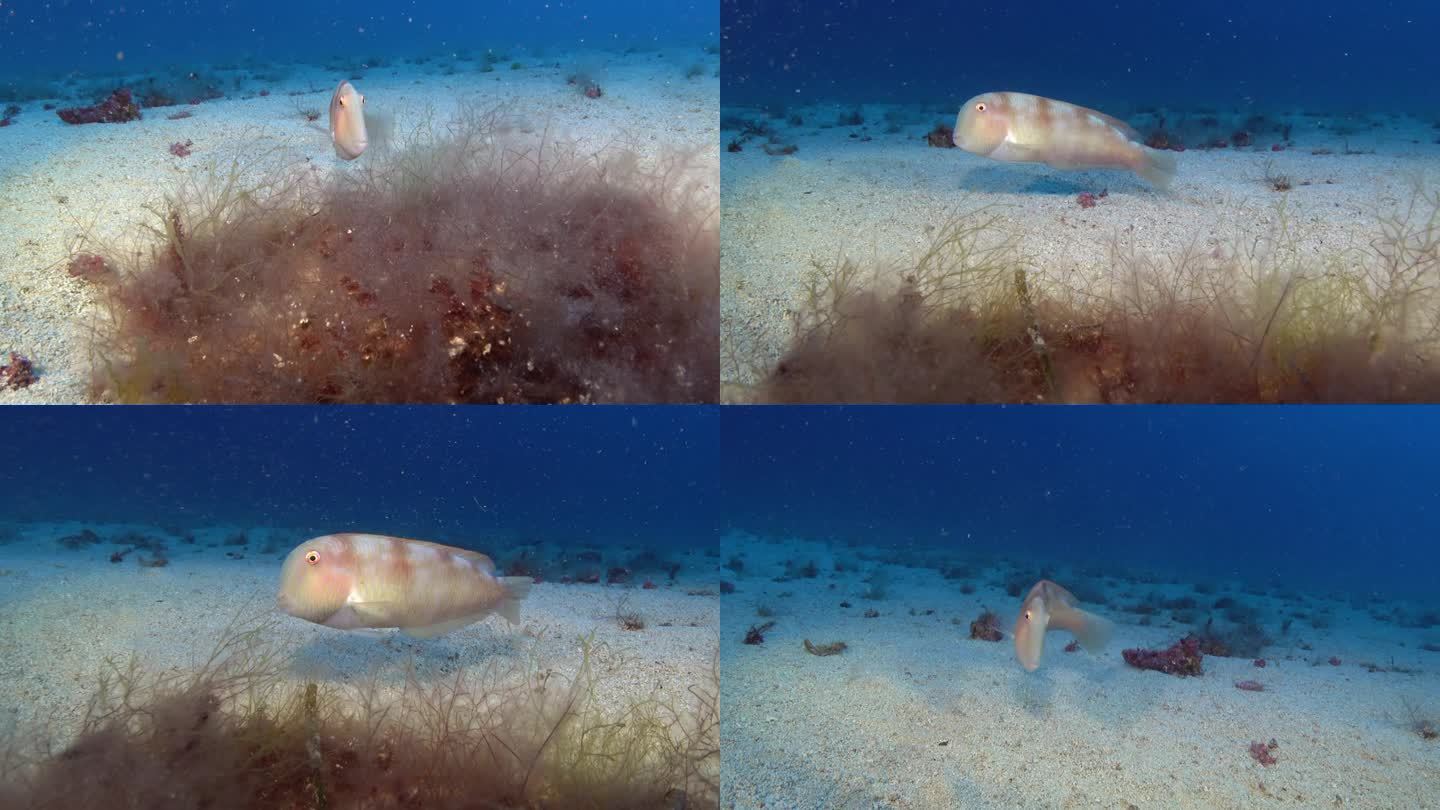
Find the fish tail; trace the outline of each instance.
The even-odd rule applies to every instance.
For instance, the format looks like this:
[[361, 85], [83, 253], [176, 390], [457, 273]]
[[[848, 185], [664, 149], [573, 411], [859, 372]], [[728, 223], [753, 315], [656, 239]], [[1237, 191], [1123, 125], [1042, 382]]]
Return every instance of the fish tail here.
[[1077, 608], [1066, 606], [1053, 609], [1050, 616], [1049, 628], [1064, 630], [1073, 634], [1085, 650], [1092, 653], [1097, 653], [1103, 650], [1113, 634], [1113, 623], [1102, 617]]
[[1167, 190], [1176, 177], [1178, 162], [1176, 157], [1172, 152], [1153, 149], [1145, 146], [1137, 146], [1141, 151], [1140, 165], [1135, 171], [1159, 190]]
[[520, 624], [520, 602], [527, 597], [533, 584], [533, 578], [529, 577], [510, 576], [498, 578], [506, 590], [506, 595], [495, 608], [495, 612], [504, 618], [511, 624]]
[[1114, 625], [1108, 619], [1077, 609], [1076, 613], [1080, 614], [1080, 619], [1074, 631], [1075, 636], [1081, 645], [1087, 652], [1096, 653], [1102, 651], [1112, 637]]

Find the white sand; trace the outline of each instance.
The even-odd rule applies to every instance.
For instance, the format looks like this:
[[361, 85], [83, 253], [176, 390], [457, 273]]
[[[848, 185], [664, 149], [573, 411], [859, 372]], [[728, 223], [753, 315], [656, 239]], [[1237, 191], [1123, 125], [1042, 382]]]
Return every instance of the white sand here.
[[[694, 550], [673, 555], [684, 567], [674, 583], [657, 578], [657, 588], [537, 583], [521, 606], [522, 623], [514, 628], [496, 616], [434, 640], [418, 640], [389, 631], [342, 632], [279, 614], [273, 608], [281, 559], [304, 536], [290, 531], [246, 528], [249, 546], [224, 545], [240, 528], [219, 526], [193, 533], [197, 543], [189, 546], [155, 527], [59, 523], [19, 525], [0, 548], [0, 728], [45, 717], [64, 735], [80, 719], [102, 664], [110, 657], [124, 662], [134, 653], [148, 670], [192, 667], [210, 653], [221, 631], [236, 615], [280, 617], [269, 641], [296, 645], [290, 669], [296, 681], [356, 682], [379, 670], [393, 676], [401, 664], [413, 661], [422, 679], [442, 677], [462, 667], [477, 670], [498, 662], [504, 671], [533, 655], [539, 666], [572, 676], [580, 663], [580, 637], [594, 633], [595, 696], [602, 707], [623, 707], [650, 696], [690, 706], [688, 687], [713, 688], [719, 608], [713, 581], [714, 560]], [[132, 529], [166, 541], [171, 562], [163, 568], [142, 568], [134, 551], [120, 563], [109, 563], [110, 554], [123, 548], [107, 540]], [[65, 550], [55, 539], [90, 527], [106, 541], [80, 550]], [[622, 631], [613, 618], [618, 600], [648, 623], [642, 631]], [[280, 550], [260, 554], [272, 533]], [[226, 552], [243, 554], [244, 560], [226, 558]]]
[[[1189, 585], [1104, 580], [1109, 605], [1094, 610], [1117, 621], [1116, 636], [1103, 656], [1063, 652], [1069, 634], [1050, 634], [1040, 670], [1028, 674], [1016, 662], [1009, 634], [1020, 602], [997, 585], [1012, 569], [1007, 565], [980, 566], [976, 579], [946, 581], [934, 570], [886, 565], [891, 578], [887, 599], [864, 601], [862, 578], [894, 553], [732, 536], [725, 541], [723, 558], [744, 551], [745, 572], [732, 579], [738, 591], [722, 598], [723, 808], [1240, 808], [1276, 806], [1386, 808], [1434, 806], [1440, 778], [1440, 744], [1413, 733], [1401, 699], [1407, 698], [1440, 721], [1440, 654], [1419, 649], [1422, 642], [1440, 643], [1440, 627], [1422, 631], [1380, 622], [1339, 602], [1307, 596], [1303, 609], [1333, 616], [1333, 626], [1320, 630], [1299, 619], [1265, 654], [1269, 666], [1257, 669], [1250, 659], [1205, 657], [1203, 677], [1183, 678], [1130, 668], [1121, 660], [1121, 648], [1167, 646], [1188, 631], [1160, 611], [1149, 627], [1122, 609], [1152, 594], [1195, 597], [1203, 607], [1228, 594], [1260, 610], [1260, 623], [1274, 636], [1280, 619], [1300, 605], [1223, 587], [1215, 595], [1196, 594]], [[968, 628], [984, 605], [997, 610], [1007, 638], [998, 644], [968, 639]], [[774, 610], [776, 624], [759, 647], [741, 643], [761, 604]], [[818, 563], [820, 577], [773, 583], [791, 558]], [[817, 658], [801, 649], [805, 637], [819, 644], [844, 639], [851, 648], [839, 656]], [[1277, 764], [1265, 768], [1250, 757], [1249, 744], [1274, 738]], [[1369, 672], [1362, 662], [1416, 668], [1420, 673]], [[834, 559], [860, 561], [861, 573], [834, 573]], [[1264, 683], [1264, 693], [1241, 691], [1232, 684], [1247, 678]], [[970, 596], [959, 591], [967, 580], [978, 587]], [[1055, 578], [1080, 577], [1061, 567]]]
[[[1325, 255], [1372, 238], [1376, 214], [1409, 200], [1413, 178], [1428, 173], [1432, 190], [1440, 179], [1440, 132], [1427, 122], [1406, 118], [1374, 118], [1384, 126], [1344, 138], [1333, 131], [1340, 123], [1291, 115], [1293, 148], [1274, 154], [1269, 149], [1279, 136], [1258, 136], [1253, 148], [1178, 153], [1179, 177], [1170, 194], [1162, 196], [1128, 173], [1103, 171], [1060, 172], [1041, 165], [995, 162], [960, 150], [928, 147], [923, 136], [935, 123], [954, 124], [955, 113], [865, 105], [866, 125], [834, 126], [839, 116], [853, 108], [812, 107], [789, 110], [805, 122], [796, 127], [752, 109], [724, 108], [722, 121], [763, 121], [776, 129], [779, 141], [799, 147], [791, 157], [765, 154], [761, 137], [722, 157], [722, 347], [728, 358], [721, 375], [731, 397], [774, 365], [791, 338], [791, 321], [813, 258], [829, 265], [843, 253], [860, 260], [904, 261], [928, 245], [932, 230], [957, 213], [985, 206], [1000, 215], [1002, 228], [1021, 235], [1023, 251], [1039, 266], [1056, 273], [1076, 272], [1089, 279], [1107, 272], [1110, 242], [1118, 235], [1134, 236], [1137, 246], [1150, 254], [1173, 254], [1194, 242], [1206, 248], [1229, 244], [1240, 232], [1263, 233], [1274, 223], [1276, 203], [1285, 198], [1304, 247]], [[1288, 175], [1296, 187], [1283, 196], [1264, 183], [1268, 161], [1275, 173]], [[1078, 193], [1109, 191], [1094, 209], [1079, 208]], [[899, 132], [887, 132], [886, 112], [899, 117]], [[734, 128], [720, 133], [726, 145], [741, 133]], [[1346, 147], [1375, 154], [1340, 155]], [[1316, 149], [1332, 149], [1335, 155], [1312, 155]]]
[[[137, 224], [151, 221], [143, 206], [159, 202], [185, 175], [200, 172], [215, 161], [225, 166], [233, 157], [271, 150], [293, 161], [311, 160], [324, 171], [340, 167], [327, 134], [304, 123], [296, 105], [320, 110], [322, 128], [331, 92], [340, 77], [317, 67], [296, 66], [281, 81], [257, 82], [248, 71], [217, 71], [230, 97], [193, 106], [148, 109], [140, 122], [68, 126], [39, 102], [27, 103], [13, 125], [0, 130], [0, 352], [18, 351], [34, 361], [41, 381], [20, 391], [0, 390], [0, 403], [70, 403], [87, 401], [91, 367], [88, 355], [93, 294], [84, 283], [69, 276], [64, 265], [85, 233], [112, 244], [133, 245]], [[696, 47], [624, 54], [600, 53], [516, 57], [526, 68], [512, 71], [508, 59], [492, 72], [480, 72], [475, 62], [460, 62], [456, 74], [444, 75], [441, 62], [370, 69], [356, 85], [367, 96], [367, 110], [393, 113], [399, 135], [422, 121], [428, 110], [442, 124], [461, 98], [477, 98], [482, 105], [503, 104], [519, 119], [588, 151], [623, 145], [647, 159], [695, 151], [693, 171], [718, 198], [718, 59]], [[564, 81], [576, 65], [592, 66], [605, 95], [590, 100]], [[169, 144], [193, 140], [191, 157], [172, 157]], [[685, 78], [687, 66], [698, 63], [706, 69], [701, 77]], [[172, 121], [166, 115], [190, 109], [195, 117]], [[234, 75], [245, 77], [238, 91], [230, 85]]]

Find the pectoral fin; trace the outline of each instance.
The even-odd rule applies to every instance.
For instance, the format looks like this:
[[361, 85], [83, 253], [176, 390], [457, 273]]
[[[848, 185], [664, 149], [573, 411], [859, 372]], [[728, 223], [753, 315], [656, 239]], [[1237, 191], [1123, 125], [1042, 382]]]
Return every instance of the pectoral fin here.
[[432, 638], [441, 636], [479, 621], [488, 615], [488, 611], [481, 613], [424, 626], [402, 628], [402, 632], [417, 638]]
[[395, 623], [386, 619], [390, 614], [392, 602], [372, 602], [368, 603], [351, 603], [345, 605], [321, 624], [335, 629], [352, 630], [363, 628], [392, 627]]
[[1020, 162], [1043, 163], [1047, 162], [1043, 149], [1018, 143], [1007, 138], [987, 156], [993, 159], [1010, 162]]
[[396, 625], [391, 618], [394, 614], [396, 606], [394, 602], [387, 601], [352, 602], [347, 607], [358, 621], [357, 627], [389, 627]]

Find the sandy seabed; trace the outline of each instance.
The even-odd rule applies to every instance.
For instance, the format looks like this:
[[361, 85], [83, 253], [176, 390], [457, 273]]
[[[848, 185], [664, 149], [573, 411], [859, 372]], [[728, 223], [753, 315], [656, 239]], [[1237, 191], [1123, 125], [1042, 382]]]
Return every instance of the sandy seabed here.
[[[290, 163], [311, 162], [322, 170], [347, 170], [371, 158], [363, 155], [354, 165], [338, 161], [324, 128], [330, 95], [341, 76], [312, 65], [279, 66], [283, 79], [263, 82], [249, 70], [215, 71], [231, 96], [199, 104], [146, 109], [142, 120], [118, 124], [67, 125], [38, 101], [26, 102], [12, 124], [0, 130], [0, 352], [16, 351], [34, 361], [40, 381], [19, 391], [0, 388], [0, 403], [73, 403], [89, 401], [94, 291], [67, 274], [65, 264], [88, 236], [96, 243], [133, 248], [154, 215], [145, 209], [161, 202], [185, 178], [249, 155], [284, 155]], [[575, 145], [582, 152], [620, 146], [634, 151], [646, 162], [683, 153], [691, 162], [691, 171], [718, 200], [718, 58], [697, 47], [636, 52], [550, 53], [541, 58], [517, 55], [523, 68], [512, 70], [508, 60], [486, 73], [470, 62], [447, 75], [439, 60], [425, 65], [401, 64], [368, 70], [354, 83], [366, 97], [367, 110], [392, 116], [397, 137], [428, 120], [441, 126], [463, 100], [483, 108], [501, 104], [518, 123]], [[603, 97], [590, 100], [565, 79], [579, 66], [588, 67], [602, 86]], [[171, 156], [170, 144], [190, 141], [191, 156]], [[307, 107], [321, 113], [312, 126], [299, 111]], [[186, 110], [194, 117], [172, 121], [166, 116]], [[91, 102], [57, 98], [61, 107]], [[686, 77], [690, 65], [701, 65], [703, 73]], [[239, 75], [242, 88], [231, 91], [231, 79]]]
[[[722, 150], [737, 140], [740, 151], [725, 151], [721, 163], [722, 381], [727, 399], [745, 399], [745, 392], [777, 362], [793, 337], [793, 320], [815, 262], [832, 266], [841, 256], [888, 265], [912, 259], [929, 245], [935, 230], [960, 213], [985, 207], [1004, 231], [1018, 235], [1022, 251], [1033, 264], [1083, 287], [1109, 271], [1110, 249], [1116, 238], [1131, 239], [1142, 254], [1173, 255], [1194, 244], [1204, 250], [1232, 246], [1238, 237], [1266, 235], [1277, 223], [1277, 204], [1283, 201], [1301, 247], [1319, 257], [1367, 243], [1376, 235], [1376, 218], [1410, 201], [1416, 180], [1426, 178], [1432, 192], [1440, 180], [1440, 133], [1429, 121], [1398, 115], [1339, 120], [1303, 115], [1271, 116], [1275, 125], [1292, 125], [1290, 146], [1273, 153], [1279, 135], [1259, 134], [1247, 149], [1190, 150], [1178, 156], [1179, 176], [1169, 193], [1157, 193], [1138, 177], [1117, 171], [1057, 171], [1041, 165], [1002, 163], [954, 149], [931, 148], [924, 137], [936, 124], [955, 125], [955, 111], [878, 105], [794, 107], [778, 118], [756, 109], [726, 107], [722, 111]], [[767, 137], [744, 138], [743, 127], [762, 122], [776, 133], [767, 152]], [[1266, 180], [1267, 175], [1288, 177], [1294, 187], [1278, 194]], [[1081, 208], [1078, 194], [1108, 192], [1093, 208]], [[845, 126], [837, 122], [858, 108], [866, 123]]]
[[[1008, 596], [1003, 582], [1037, 566], [997, 561], [975, 564], [969, 579], [945, 579], [938, 570], [881, 563], [895, 552], [731, 535], [722, 546], [726, 561], [740, 553], [744, 570], [725, 574], [737, 589], [722, 599], [722, 807], [740, 810], [822, 808], [1235, 808], [1278, 807], [1433, 808], [1440, 779], [1440, 742], [1415, 732], [1406, 703], [1433, 720], [1440, 719], [1440, 651], [1440, 627], [1408, 628], [1372, 616], [1417, 607], [1374, 603], [1362, 610], [1331, 597], [1299, 593], [1254, 594], [1237, 583], [1216, 583], [1213, 593], [1199, 594], [1191, 583], [1109, 577], [1088, 578], [1107, 594], [1107, 605], [1087, 607], [1116, 622], [1115, 636], [1102, 655], [1064, 651], [1068, 633], [1049, 633], [1040, 669], [1027, 674], [1016, 661], [1010, 634], [1022, 597]], [[1123, 647], [1166, 647], [1194, 627], [1175, 621], [1167, 609], [1146, 617], [1129, 611], [1134, 603], [1187, 596], [1199, 601], [1198, 616], [1226, 596], [1255, 609], [1273, 643], [1263, 648], [1264, 669], [1250, 658], [1204, 657], [1204, 675], [1184, 678], [1128, 667], [1120, 657]], [[1000, 614], [1001, 643], [969, 639], [969, 624], [988, 607]], [[831, 657], [810, 656], [801, 644], [807, 639], [818, 645], [845, 640], [849, 649]], [[888, 577], [884, 599], [865, 600], [866, 580], [878, 569]], [[1275, 740], [1274, 765], [1264, 767], [1250, 755], [1250, 744]], [[785, 576], [789, 561], [816, 563], [816, 578]], [[743, 644], [748, 627], [774, 620], [761, 645]], [[1053, 574], [1061, 584], [1085, 577], [1060, 566]], [[1260, 681], [1264, 692], [1242, 691], [1233, 685], [1240, 680]], [[1281, 633], [1280, 622], [1296, 614], [1305, 615]]]
[[[124, 664], [133, 654], [145, 671], [188, 670], [203, 662], [232, 621], [242, 631], [272, 619], [261, 640], [289, 654], [288, 674], [298, 685], [309, 681], [361, 685], [378, 672], [392, 676], [411, 663], [422, 681], [490, 667], [522, 677], [533, 663], [570, 678], [581, 665], [581, 638], [593, 635], [591, 663], [598, 706], [625, 707], [650, 697], [679, 706], [690, 704], [690, 688], [714, 689], [719, 605], [712, 573], [715, 561], [694, 550], [673, 554], [682, 567], [675, 581], [657, 578], [656, 587], [537, 583], [521, 605], [521, 624], [513, 626], [494, 616], [436, 639], [415, 639], [389, 630], [342, 632], [281, 614], [273, 607], [282, 559], [305, 535], [289, 531], [217, 526], [189, 532], [195, 543], [184, 543], [171, 532], [153, 526], [35, 523], [6, 528], [0, 548], [0, 730], [27, 727], [38, 718], [63, 738], [79, 723], [107, 658]], [[154, 569], [138, 564], [148, 552], [135, 550], [115, 564], [108, 557], [128, 547], [111, 541], [132, 532], [160, 539], [167, 546], [168, 565]], [[93, 530], [102, 541], [81, 549], [65, 549], [57, 540], [85, 529]], [[640, 631], [622, 630], [614, 618], [619, 609], [639, 615], [647, 625]], [[506, 560], [507, 549], [486, 549]], [[243, 533], [245, 545], [226, 543]]]

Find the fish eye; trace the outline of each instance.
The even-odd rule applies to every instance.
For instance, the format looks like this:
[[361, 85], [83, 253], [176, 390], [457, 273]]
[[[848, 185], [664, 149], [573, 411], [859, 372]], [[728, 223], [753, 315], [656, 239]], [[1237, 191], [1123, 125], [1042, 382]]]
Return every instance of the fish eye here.
[[318, 563], [319, 555], [317, 551], [311, 550], [306, 553], [305, 558], [309, 564], [314, 565]]
[[361, 95], [360, 99], [362, 106], [364, 105], [366, 100], [365, 96]]
[[975, 109], [979, 112], [985, 112], [987, 107], [987, 106], [984, 102], [976, 103]]
[[1026, 610], [1028, 611], [1024, 611], [1024, 617], [1027, 621], [1031, 619], [1031, 611]]

